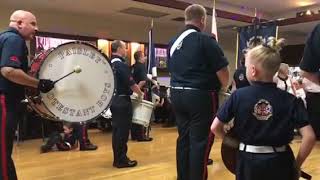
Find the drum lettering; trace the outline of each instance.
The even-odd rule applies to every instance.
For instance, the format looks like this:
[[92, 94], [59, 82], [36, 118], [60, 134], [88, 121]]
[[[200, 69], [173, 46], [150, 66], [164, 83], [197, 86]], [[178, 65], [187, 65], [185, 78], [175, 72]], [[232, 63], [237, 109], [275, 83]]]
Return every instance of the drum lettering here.
[[65, 107], [62, 112], [64, 114], [68, 114], [69, 108], [67, 107]]
[[81, 48], [77, 48], [77, 54], [82, 54], [82, 49]]
[[54, 94], [52, 93], [47, 93], [47, 97], [50, 101], [51, 100], [54, 98]]
[[111, 83], [105, 83], [105, 87], [110, 88], [111, 87]]
[[89, 54], [87, 50], [88, 49], [83, 49], [83, 55], [88, 56], [89, 56]]
[[102, 60], [101, 57], [97, 56], [96, 60], [94, 61], [97, 63], [98, 63]]
[[72, 54], [70, 50], [68, 48], [66, 51], [66, 56], [70, 56]]
[[58, 54], [59, 57], [62, 61], [64, 58], [63, 51], [62, 53], [61, 50]]
[[77, 48], [73, 47], [75, 48], [72, 48], [72, 52], [73, 54], [77, 54]]
[[100, 99], [96, 104], [100, 107], [104, 106], [103, 105], [103, 103]]
[[93, 60], [95, 57], [95, 53], [91, 51], [90, 54], [89, 58], [90, 56], [90, 60], [91, 58]]
[[110, 94], [110, 89], [105, 87], [104, 91], [103, 92], [103, 93], [108, 94]]
[[88, 116], [89, 114], [89, 108], [81, 110], [83, 111], [83, 116]]
[[76, 116], [82, 116], [81, 110], [78, 110]]
[[106, 60], [102, 61], [103, 65], [106, 65], [108, 63], [105, 61]]
[[95, 113], [95, 109], [94, 106], [92, 106], [88, 109], [92, 112], [90, 113]]
[[75, 109], [71, 109], [69, 110], [70, 112], [69, 116], [70, 114], [70, 116], [74, 116], [74, 115], [76, 111]]
[[103, 95], [102, 94], [100, 98], [102, 101], [106, 101], [108, 97], [104, 94]]
[[57, 105], [56, 109], [61, 112], [63, 110], [64, 106], [63, 104], [58, 101], [58, 105]]
[[51, 103], [54, 107], [58, 102], [57, 98], [54, 98]]

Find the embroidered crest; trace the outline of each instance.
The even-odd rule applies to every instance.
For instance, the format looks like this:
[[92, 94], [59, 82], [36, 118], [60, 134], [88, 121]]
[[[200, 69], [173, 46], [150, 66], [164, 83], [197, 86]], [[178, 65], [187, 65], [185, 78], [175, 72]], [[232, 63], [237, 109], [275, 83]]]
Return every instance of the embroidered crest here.
[[20, 63], [20, 61], [18, 57], [16, 56], [12, 56], [11, 55], [10, 60], [15, 62]]
[[244, 80], [244, 74], [241, 73], [239, 76], [239, 80], [242, 81]]
[[263, 99], [260, 100], [255, 104], [254, 109], [253, 115], [258, 119], [256, 120], [261, 120], [265, 121], [270, 119], [269, 118], [273, 115], [273, 111], [272, 107], [268, 101]]

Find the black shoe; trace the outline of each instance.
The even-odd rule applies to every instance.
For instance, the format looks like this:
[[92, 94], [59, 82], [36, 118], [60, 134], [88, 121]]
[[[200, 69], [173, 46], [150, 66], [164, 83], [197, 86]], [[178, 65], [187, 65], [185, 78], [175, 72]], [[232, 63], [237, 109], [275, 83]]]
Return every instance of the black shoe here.
[[144, 138], [136, 140], [139, 142], [143, 142], [152, 141], [154, 139], [152, 138], [148, 137], [150, 138]]
[[208, 159], [207, 164], [208, 165], [212, 165], [213, 164], [213, 160], [212, 159]]
[[119, 168], [136, 167], [135, 166], [137, 165], [137, 161], [135, 160], [128, 160], [127, 162], [123, 163], [113, 163], [113, 166]]
[[97, 146], [90, 143], [91, 144], [81, 145], [80, 146], [80, 151], [89, 151], [96, 150], [98, 147]]

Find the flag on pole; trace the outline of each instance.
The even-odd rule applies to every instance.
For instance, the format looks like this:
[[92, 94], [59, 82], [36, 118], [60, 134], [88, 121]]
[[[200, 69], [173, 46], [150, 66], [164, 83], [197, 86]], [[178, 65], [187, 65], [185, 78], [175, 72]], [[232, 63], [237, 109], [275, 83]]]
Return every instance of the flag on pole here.
[[151, 27], [149, 31], [148, 44], [148, 74], [151, 74], [153, 78], [157, 77], [157, 70], [156, 61], [155, 52], [155, 48], [153, 40], [153, 21], [152, 19], [151, 26]]
[[214, 1], [213, 6], [212, 11], [213, 9], [212, 16], [212, 28], [211, 32], [215, 37], [216, 41], [218, 41], [218, 35], [217, 28], [216, 17], [215, 4], [215, 0]]
[[240, 67], [240, 60], [243, 56], [243, 50], [249, 47], [249, 42], [250, 42], [254, 40], [263, 42], [267, 42], [268, 38], [271, 37], [277, 37], [277, 26], [275, 22], [267, 22], [269, 23], [256, 24], [238, 28], [238, 35], [239, 37], [237, 53], [238, 54], [236, 62], [237, 62], [236, 67]]

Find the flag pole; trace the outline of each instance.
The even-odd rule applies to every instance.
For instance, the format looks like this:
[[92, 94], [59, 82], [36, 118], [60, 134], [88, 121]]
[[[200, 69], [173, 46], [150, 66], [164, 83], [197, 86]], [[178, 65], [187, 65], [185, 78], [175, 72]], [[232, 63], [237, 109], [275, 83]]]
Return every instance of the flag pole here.
[[238, 68], [238, 64], [239, 58], [238, 60], [239, 52], [239, 33], [237, 30], [237, 36], [236, 49], [236, 69]]
[[218, 43], [218, 31], [217, 27], [216, 12], [215, 10], [216, 6], [216, 0], [213, 0], [212, 15], [212, 26], [211, 33], [214, 34], [216, 40]]

